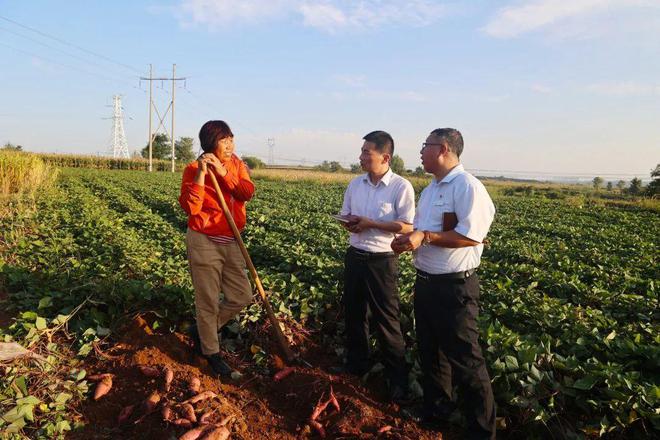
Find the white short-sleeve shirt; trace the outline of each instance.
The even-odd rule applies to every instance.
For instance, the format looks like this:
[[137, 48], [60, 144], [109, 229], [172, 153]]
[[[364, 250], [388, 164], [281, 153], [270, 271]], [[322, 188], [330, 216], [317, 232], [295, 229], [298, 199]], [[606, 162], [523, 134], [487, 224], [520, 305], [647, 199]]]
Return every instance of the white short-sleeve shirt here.
[[[405, 223], [412, 224], [415, 215], [414, 194], [414, 189], [409, 181], [394, 173], [390, 169], [375, 186], [366, 174], [360, 175], [352, 180], [345, 191], [341, 215], [354, 215], [367, 217], [373, 220], [384, 222], [399, 221]], [[395, 236], [393, 233], [371, 228], [359, 233], [350, 233], [350, 245], [362, 250], [373, 252], [392, 252], [391, 243]]]
[[[495, 213], [495, 207], [484, 185], [460, 165], [455, 167], [440, 181], [434, 179], [421, 193], [414, 221], [414, 229], [441, 233], [443, 229], [443, 214], [448, 213], [455, 213], [458, 223], [454, 229], [458, 233], [470, 239], [481, 243], [487, 235]], [[420, 246], [414, 253], [414, 264], [416, 268], [432, 274], [440, 274], [460, 272], [478, 267], [483, 250], [483, 243], [471, 247], [455, 248], [447, 248], [431, 245]]]

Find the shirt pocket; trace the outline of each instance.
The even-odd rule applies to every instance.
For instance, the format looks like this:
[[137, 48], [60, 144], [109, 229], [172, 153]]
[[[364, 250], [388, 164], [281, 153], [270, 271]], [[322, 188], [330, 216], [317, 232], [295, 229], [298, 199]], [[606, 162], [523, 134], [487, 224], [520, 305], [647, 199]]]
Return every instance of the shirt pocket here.
[[453, 200], [449, 197], [445, 197], [434, 200], [431, 206], [431, 221], [436, 227], [438, 231], [442, 230], [443, 224], [443, 218], [444, 214], [450, 212], [454, 212], [454, 207]]
[[380, 202], [376, 218], [380, 220], [390, 220], [394, 219], [394, 207], [393, 203], [389, 202]]

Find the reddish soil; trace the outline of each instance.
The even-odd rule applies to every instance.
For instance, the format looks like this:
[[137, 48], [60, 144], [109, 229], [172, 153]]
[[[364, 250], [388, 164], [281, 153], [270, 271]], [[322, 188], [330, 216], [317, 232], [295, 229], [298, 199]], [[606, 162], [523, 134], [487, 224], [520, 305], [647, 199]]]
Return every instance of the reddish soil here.
[[[188, 430], [164, 421], [161, 414], [165, 402], [172, 407], [193, 395], [188, 389], [189, 380], [194, 377], [201, 380], [201, 391], [213, 391], [217, 397], [194, 405], [198, 416], [212, 410], [211, 423], [225, 422], [232, 439], [293, 439], [320, 438], [319, 433], [310, 427], [307, 422], [315, 406], [322, 400], [327, 399], [332, 388], [340, 406], [340, 412], [329, 405], [318, 419], [326, 432], [326, 438], [393, 439], [442, 439], [443, 433], [422, 429], [417, 425], [398, 416], [398, 407], [384, 400], [383, 386], [370, 382], [367, 389], [358, 378], [330, 375], [322, 369], [337, 362], [325, 355], [308, 340], [308, 350], [302, 355], [314, 368], [296, 366], [294, 372], [277, 383], [271, 376], [263, 375], [250, 359], [251, 354], [242, 362], [240, 353], [228, 356], [229, 363], [244, 375], [240, 379], [222, 382], [212, 375], [210, 368], [204, 359], [193, 354], [191, 341], [184, 334], [154, 332], [143, 318], [137, 318], [121, 332], [122, 336], [116, 343], [98, 354], [96, 360], [90, 360], [87, 368], [90, 374], [111, 373], [115, 375], [112, 390], [96, 402], [92, 399], [81, 408], [82, 419], [86, 424], [85, 429], [69, 435], [73, 439], [176, 439]], [[149, 378], [140, 372], [138, 365], [146, 365], [171, 368], [174, 372], [174, 380], [169, 392], [163, 391], [163, 377]], [[141, 403], [154, 391], [158, 391], [163, 398], [156, 411], [145, 416]], [[119, 425], [116, 419], [121, 410], [128, 405], [136, 405], [133, 414], [126, 423]], [[446, 432], [444, 438], [460, 438]]]

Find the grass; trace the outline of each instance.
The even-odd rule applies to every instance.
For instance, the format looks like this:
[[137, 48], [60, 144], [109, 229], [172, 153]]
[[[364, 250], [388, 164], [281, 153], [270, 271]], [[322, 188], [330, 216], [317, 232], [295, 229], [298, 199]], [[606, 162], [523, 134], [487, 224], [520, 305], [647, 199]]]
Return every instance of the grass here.
[[28, 195], [32, 196], [38, 191], [51, 187], [57, 177], [59, 170], [55, 167], [44, 162], [41, 158], [36, 155], [21, 152], [7, 151], [0, 151], [0, 195], [4, 196], [19, 195]]

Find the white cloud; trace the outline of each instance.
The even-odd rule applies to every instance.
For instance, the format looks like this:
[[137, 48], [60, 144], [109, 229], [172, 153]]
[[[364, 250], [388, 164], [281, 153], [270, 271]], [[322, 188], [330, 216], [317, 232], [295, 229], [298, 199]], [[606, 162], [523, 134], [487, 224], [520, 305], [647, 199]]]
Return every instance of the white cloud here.
[[[502, 8], [495, 15], [482, 29], [488, 35], [499, 38], [510, 38], [534, 31], [545, 31], [555, 36], [566, 37], [589, 37], [614, 30], [620, 31], [624, 28], [633, 29], [648, 22], [649, 15], [660, 10], [660, 4], [656, 0], [527, 0], [514, 5]], [[603, 21], [607, 22], [606, 29], [603, 25]]]
[[329, 32], [333, 32], [338, 28], [345, 27], [348, 23], [348, 18], [342, 10], [330, 4], [302, 4], [299, 10], [303, 17], [303, 21], [304, 25], [320, 29]]
[[632, 97], [660, 95], [660, 85], [643, 84], [631, 81], [626, 81], [622, 82], [604, 82], [591, 84], [586, 87], [587, 91], [595, 94], [616, 97]]
[[445, 16], [447, 12], [446, 6], [436, 0], [265, 0], [182, 0], [176, 13], [185, 25], [202, 24], [214, 28], [233, 24], [252, 23], [289, 17], [299, 20], [305, 26], [315, 28], [332, 34], [344, 29], [358, 30], [391, 25], [400, 26], [426, 26]]
[[185, 21], [191, 22], [195, 24], [204, 24], [210, 27], [214, 27], [246, 22], [253, 23], [276, 18], [287, 13], [293, 7], [299, 2], [295, 0], [183, 0], [180, 6], [180, 12], [183, 16]]

